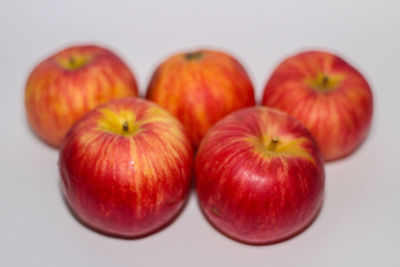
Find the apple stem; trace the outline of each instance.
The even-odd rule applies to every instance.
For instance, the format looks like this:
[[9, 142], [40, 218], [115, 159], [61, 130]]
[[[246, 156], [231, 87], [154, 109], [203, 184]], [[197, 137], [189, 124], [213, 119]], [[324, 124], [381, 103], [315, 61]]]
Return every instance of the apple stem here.
[[73, 66], [75, 65], [75, 59], [72, 57], [70, 57], [69, 60], [70, 65]]
[[126, 132], [130, 131], [129, 130], [129, 125], [127, 121], [125, 121], [122, 126], [123, 130]]
[[324, 86], [324, 87], [328, 85], [329, 79], [329, 77], [325, 75], [324, 74], [322, 81], [322, 86]]
[[197, 52], [186, 53], [184, 56], [186, 60], [198, 60], [203, 56], [203, 52], [201, 51], [195, 51]]
[[267, 149], [270, 151], [275, 151], [278, 144], [279, 143], [279, 139], [277, 137], [273, 137], [270, 142]]

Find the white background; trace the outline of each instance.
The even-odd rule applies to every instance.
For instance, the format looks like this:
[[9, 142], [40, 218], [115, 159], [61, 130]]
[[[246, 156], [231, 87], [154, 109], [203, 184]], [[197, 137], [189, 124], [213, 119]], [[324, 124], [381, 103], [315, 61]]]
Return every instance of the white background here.
[[[0, 0], [0, 262], [0, 266], [263, 266], [400, 266], [400, 162], [399, 158], [400, 138], [400, 85], [400, 1], [345, 0], [325, 1], [296, 1], [268, 0], [258, 2], [246, 1], [202, 1], [190, 3], [186, 1], [64, 1], [8, 1]], [[230, 240], [213, 229], [201, 214], [193, 191], [185, 209], [174, 223], [160, 232], [139, 240], [122, 240], [101, 235], [88, 229], [75, 220], [68, 211], [59, 188], [59, 176], [57, 167], [58, 151], [45, 145], [30, 132], [26, 121], [23, 100], [25, 81], [32, 68], [41, 60], [67, 44], [93, 42], [111, 47], [132, 67], [137, 77], [143, 95], [151, 73], [158, 63], [173, 52], [204, 46], [225, 49], [238, 57], [248, 70], [256, 88], [259, 102], [267, 78], [278, 62], [288, 55], [307, 48], [323, 48], [337, 52], [361, 70], [372, 85], [375, 99], [375, 107], [372, 130], [364, 145], [353, 155], [343, 160], [326, 164], [326, 195], [324, 205], [319, 217], [307, 230], [290, 240], [269, 246], [249, 246]]]

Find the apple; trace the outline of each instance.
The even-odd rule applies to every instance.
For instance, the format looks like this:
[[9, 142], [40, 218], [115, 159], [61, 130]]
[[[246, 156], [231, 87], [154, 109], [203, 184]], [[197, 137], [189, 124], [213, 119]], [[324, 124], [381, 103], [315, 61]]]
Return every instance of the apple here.
[[200, 205], [205, 215], [212, 224], [223, 233], [235, 240], [251, 244], [265, 244], [279, 241], [290, 237], [301, 231], [313, 221], [319, 210], [323, 200], [324, 184], [324, 174], [323, 159], [317, 144], [307, 129], [297, 120], [281, 111], [264, 107], [253, 107], [234, 112], [227, 116], [211, 128], [201, 143], [197, 152], [195, 165], [196, 187]]
[[123, 237], [139, 237], [155, 231], [169, 222], [176, 216], [183, 206], [188, 194], [191, 177], [193, 154], [190, 142], [186, 135], [183, 127], [178, 120], [154, 103], [136, 98], [124, 98], [111, 101], [90, 111], [75, 124], [68, 133], [61, 146], [59, 162], [59, 168], [62, 180], [63, 192], [70, 207], [81, 221], [92, 228], [103, 233]]
[[44, 141], [51, 146], [59, 147], [66, 133], [75, 121], [90, 110], [99, 105], [113, 99], [125, 97], [136, 97], [138, 91], [134, 75], [125, 63], [111, 51], [99, 46], [88, 45], [70, 47], [51, 56], [36, 66], [31, 73], [26, 83], [25, 96], [25, 103], [27, 118], [32, 130]]
[[235, 110], [246, 107], [255, 105], [254, 90], [251, 82], [245, 70], [239, 62], [231, 56], [223, 52], [208, 50], [200, 50], [192, 52], [176, 54], [164, 61], [155, 71], [149, 84], [146, 97], [150, 100], [155, 102], [166, 109], [180, 120], [184, 126], [186, 130], [194, 148], [196, 149], [201, 140], [210, 127], [226, 115]]
[[373, 97], [370, 87], [364, 77], [354, 67], [338, 56], [328, 52], [318, 51], [309, 51], [295, 55], [284, 60], [274, 71], [265, 87], [262, 103], [267, 106], [282, 110], [297, 118], [309, 129], [319, 145], [325, 161], [329, 161], [345, 157], [355, 151], [361, 144], [365, 138], [370, 127], [373, 110]]

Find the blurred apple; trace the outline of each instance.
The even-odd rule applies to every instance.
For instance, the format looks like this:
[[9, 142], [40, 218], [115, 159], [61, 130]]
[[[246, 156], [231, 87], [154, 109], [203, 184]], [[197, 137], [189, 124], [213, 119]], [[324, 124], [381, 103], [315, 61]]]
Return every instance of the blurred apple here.
[[137, 87], [135, 79], [131, 71], [125, 63], [111, 51], [101, 47], [92, 45], [84, 45], [71, 47], [61, 51], [43, 61], [34, 68], [27, 81], [25, 93], [25, 104], [28, 121], [34, 132], [43, 140], [51, 146], [59, 147], [63, 138], [74, 122], [87, 112], [95, 107], [112, 99], [124, 97], [135, 97], [137, 93]]
[[212, 125], [229, 113], [241, 108], [255, 105], [253, 86], [246, 72], [240, 63], [231, 56], [223, 52], [207, 50], [202, 50], [193, 52], [177, 54], [169, 58], [158, 67], [153, 75], [148, 88], [147, 94], [147, 98], [155, 102], [166, 109], [180, 120], [184, 126], [188, 134], [194, 148], [196, 148], [207, 131]]
[[280, 109], [299, 119], [311, 132], [317, 141], [322, 151], [325, 160], [329, 161], [344, 157], [354, 151], [364, 140], [369, 130], [373, 111], [373, 97], [370, 87], [365, 79], [355, 68], [338, 56], [327, 52], [317, 51], [308, 51], [289, 57], [280, 64], [273, 73], [265, 88], [263, 99], [263, 105]]

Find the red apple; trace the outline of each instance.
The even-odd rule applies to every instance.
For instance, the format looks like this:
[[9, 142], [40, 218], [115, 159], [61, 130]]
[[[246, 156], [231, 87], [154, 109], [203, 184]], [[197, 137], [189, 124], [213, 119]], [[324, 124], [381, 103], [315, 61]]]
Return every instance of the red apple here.
[[215, 227], [230, 237], [239, 241], [252, 244], [264, 244], [278, 241], [290, 237], [305, 228], [315, 218], [323, 200], [324, 182], [324, 172], [322, 156], [316, 143], [309, 132], [299, 121], [280, 111], [263, 107], [254, 107], [241, 110], [227, 116], [211, 128], [201, 143], [196, 158], [196, 185], [201, 208], [208, 219]]
[[47, 143], [58, 148], [66, 133], [75, 121], [87, 112], [95, 107], [112, 99], [127, 97], [133, 97], [137, 95], [137, 87], [135, 79], [131, 71], [125, 63], [111, 51], [101, 47], [90, 45], [71, 47], [61, 51], [43, 61], [34, 68], [27, 81], [25, 93], [25, 104], [28, 121], [34, 132]]
[[103, 233], [126, 237], [136, 237], [148, 234], [158, 229], [170, 221], [181, 209], [188, 194], [191, 175], [191, 170], [193, 153], [189, 140], [185, 134], [183, 127], [173, 116], [155, 104], [148, 101], [134, 98], [113, 100], [89, 112], [72, 127], [63, 142], [60, 153], [59, 165], [64, 193], [67, 200], [74, 213], [85, 223], [91, 227]]
[[196, 148], [209, 128], [224, 116], [231, 112], [241, 108], [255, 105], [253, 86], [245, 70], [239, 62], [228, 54], [216, 51], [203, 50], [193, 52], [177, 54], [169, 58], [158, 67], [153, 75], [148, 88], [147, 94], [147, 98], [155, 102], [166, 109], [180, 120], [184, 126], [189, 136], [194, 148]]
[[275, 70], [265, 88], [263, 99], [263, 105], [280, 109], [299, 119], [311, 132], [317, 141], [326, 161], [342, 158], [351, 153], [363, 142], [369, 130], [373, 111], [373, 98], [370, 87], [362, 75], [353, 67], [341, 58], [331, 53], [319, 51], [310, 51], [301, 53], [286, 59]]

